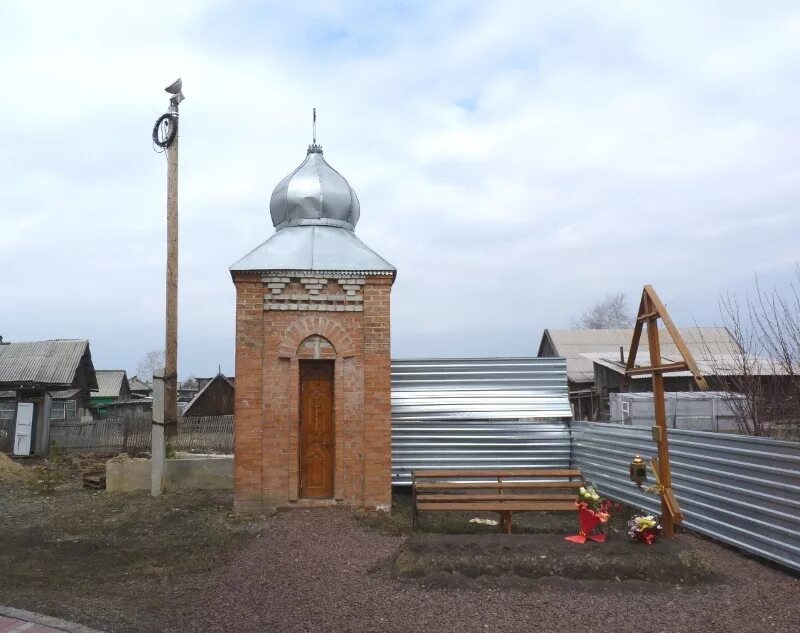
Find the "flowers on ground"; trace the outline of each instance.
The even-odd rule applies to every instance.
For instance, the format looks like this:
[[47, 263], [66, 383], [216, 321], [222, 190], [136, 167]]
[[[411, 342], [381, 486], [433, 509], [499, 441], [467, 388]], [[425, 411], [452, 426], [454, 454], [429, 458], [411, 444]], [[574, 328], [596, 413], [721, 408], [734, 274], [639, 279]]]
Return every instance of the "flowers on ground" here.
[[602, 524], [609, 521], [614, 504], [609, 500], [603, 499], [594, 487], [581, 487], [576, 505], [578, 510], [578, 515], [580, 526], [580, 534], [565, 536], [566, 540], [577, 543], [585, 543], [588, 539], [600, 543], [605, 541], [606, 537], [605, 533], [596, 533], [595, 531]]
[[600, 521], [602, 523], [606, 523], [611, 516], [610, 512], [613, 504], [610, 500], [605, 499], [600, 496], [595, 487], [591, 486], [589, 487], [581, 487], [579, 490], [579, 498], [577, 502], [577, 506], [579, 510], [586, 509], [591, 510]]
[[628, 523], [628, 536], [635, 540], [648, 544], [652, 544], [658, 537], [661, 530], [661, 526], [654, 515], [641, 515], [632, 518]]

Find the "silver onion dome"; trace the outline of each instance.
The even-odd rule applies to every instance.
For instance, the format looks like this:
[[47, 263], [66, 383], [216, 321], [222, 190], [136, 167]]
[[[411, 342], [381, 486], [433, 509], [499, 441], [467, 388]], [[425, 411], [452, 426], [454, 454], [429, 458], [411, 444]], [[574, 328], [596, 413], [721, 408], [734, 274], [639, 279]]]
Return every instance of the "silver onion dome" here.
[[270, 200], [270, 211], [273, 224], [277, 231], [288, 226], [311, 225], [336, 226], [353, 231], [360, 214], [360, 206], [357, 196], [345, 178], [329, 165], [323, 157], [322, 149], [319, 145], [311, 144], [304, 162], [275, 187]]

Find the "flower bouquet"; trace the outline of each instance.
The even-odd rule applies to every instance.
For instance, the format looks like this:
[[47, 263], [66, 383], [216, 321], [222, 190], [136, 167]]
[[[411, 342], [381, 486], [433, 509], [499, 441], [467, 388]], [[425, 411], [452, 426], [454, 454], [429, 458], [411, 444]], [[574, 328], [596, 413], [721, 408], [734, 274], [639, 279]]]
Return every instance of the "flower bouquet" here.
[[656, 541], [661, 532], [661, 526], [653, 515], [644, 515], [633, 517], [628, 523], [628, 527], [627, 532], [628, 536], [637, 541], [645, 543], [649, 545]]
[[611, 515], [612, 501], [602, 498], [594, 487], [580, 487], [579, 492], [579, 498], [576, 504], [578, 511], [580, 527], [579, 534], [565, 537], [565, 540], [577, 543], [584, 543], [588, 540], [603, 543], [607, 536], [602, 533], [594, 533], [597, 528], [608, 521]]

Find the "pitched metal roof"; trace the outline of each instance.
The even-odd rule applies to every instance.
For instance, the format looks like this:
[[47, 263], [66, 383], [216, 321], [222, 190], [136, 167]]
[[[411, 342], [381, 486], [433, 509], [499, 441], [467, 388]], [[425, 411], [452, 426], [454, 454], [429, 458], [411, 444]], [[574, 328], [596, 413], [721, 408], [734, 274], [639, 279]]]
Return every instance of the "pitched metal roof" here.
[[[619, 350], [622, 346], [626, 359], [632, 341], [633, 329], [630, 329], [574, 329], [556, 330], [546, 329], [543, 334], [540, 355], [546, 339], [550, 341], [557, 356], [567, 358], [567, 374], [570, 381], [581, 383], [594, 381], [593, 359], [585, 355], [598, 353], [607, 358], [619, 358]], [[689, 349], [696, 358], [712, 355], [734, 353], [739, 348], [726, 327], [688, 327], [678, 328]], [[679, 353], [665, 329], [660, 327], [660, 344], [662, 355], [670, 357]], [[636, 358], [646, 358], [648, 351], [646, 339], [643, 335]]]
[[81, 390], [76, 388], [72, 388], [74, 389], [70, 389], [48, 392], [52, 399], [57, 400], [67, 400], [72, 398], [79, 394]]
[[126, 370], [96, 370], [98, 389], [91, 391], [91, 397], [119, 397], [123, 388], [123, 384], [127, 379]]
[[152, 387], [148, 384], [139, 379], [137, 376], [135, 376], [129, 379], [129, 388], [131, 392], [138, 391], [152, 391]]
[[310, 226], [288, 226], [279, 230], [270, 238], [230, 267], [231, 272], [242, 271], [282, 271], [286, 270], [301, 271], [383, 272], [394, 274], [396, 269], [361, 241], [352, 231], [342, 227], [319, 225]]
[[89, 349], [89, 341], [63, 339], [29, 342], [17, 342], [0, 345], [0, 385], [7, 386], [26, 384], [39, 384], [53, 386], [71, 386], [82, 359], [87, 355], [90, 372], [90, 386], [95, 377]]
[[[706, 376], [740, 376], [744, 375], [773, 376], [788, 375], [786, 368], [782, 367], [766, 358], [748, 357], [744, 360], [741, 355], [726, 353], [709, 355], [705, 350], [699, 350], [693, 355], [701, 375]], [[626, 364], [608, 354], [583, 354], [591, 361], [619, 374], [624, 374]], [[661, 354], [661, 364], [680, 363], [683, 359], [680, 353]], [[636, 367], [644, 367], [650, 365], [649, 355], [637, 354]], [[687, 371], [670, 372], [666, 375], [670, 377], [692, 377], [691, 371]], [[630, 377], [635, 380], [650, 379], [652, 374], [638, 374]]]

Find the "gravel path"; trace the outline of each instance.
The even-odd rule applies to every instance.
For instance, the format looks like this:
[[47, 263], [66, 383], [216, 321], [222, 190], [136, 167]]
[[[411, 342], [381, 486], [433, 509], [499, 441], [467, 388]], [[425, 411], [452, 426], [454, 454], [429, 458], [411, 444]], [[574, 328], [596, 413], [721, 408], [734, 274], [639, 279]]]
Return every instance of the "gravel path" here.
[[800, 631], [800, 579], [697, 538], [696, 543], [727, 578], [719, 585], [654, 587], [642, 585], [570, 582], [547, 583], [521, 582], [508, 587], [466, 580], [462, 586], [423, 586], [415, 581], [394, 578], [388, 571], [388, 562], [404, 539], [384, 536], [358, 522], [351, 512], [341, 509], [282, 512], [270, 518], [265, 533], [243, 550], [207, 591], [176, 614], [179, 623], [164, 629], [174, 631], [372, 632], [401, 632], [428, 631], [461, 633], [477, 631], [575, 631], [582, 630], [691, 632]]

